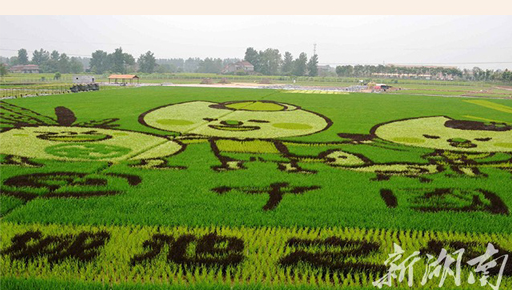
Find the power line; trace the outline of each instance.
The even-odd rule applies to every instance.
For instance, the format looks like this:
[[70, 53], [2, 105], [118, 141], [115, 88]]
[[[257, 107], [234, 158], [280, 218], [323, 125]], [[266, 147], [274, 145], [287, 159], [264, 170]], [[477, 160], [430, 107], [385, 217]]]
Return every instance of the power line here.
[[[91, 57], [91, 55], [86, 55], [74, 54], [66, 53], [64, 54], [72, 56], [87, 57]], [[16, 51], [16, 52], [19, 50], [13, 49], [6, 49], [0, 48], [0, 51]], [[34, 50], [27, 50], [27, 53], [34, 52]]]
[[350, 47], [344, 46], [338, 48], [328, 47], [323, 49], [323, 51], [372, 51], [391, 50], [398, 51], [396, 50], [417, 51], [429, 51], [452, 50], [488, 50], [492, 49], [495, 50], [508, 49], [512, 49], [512, 47], [499, 47], [495, 46], [489, 47], [448, 47], [436, 48], [414, 47], [398, 47], [386, 46], [364, 47]]
[[[89, 42], [81, 41], [83, 42], [71, 41], [66, 41], [52, 40], [45, 39], [41, 40], [37, 40], [38, 42], [55, 43], [61, 43], [80, 44], [98, 44], [109, 45], [124, 46], [137, 45], [135, 44], [122, 44], [118, 43], [98, 42]], [[34, 39], [30, 39], [10, 38], [5, 38], [1, 37], [0, 40], [5, 40], [24, 41], [34, 41]]]
[[[462, 62], [458, 63], [388, 63], [388, 65], [439, 65], [452, 65], [473, 64], [512, 64], [512, 62]], [[324, 65], [330, 64], [335, 65], [371, 65], [380, 64], [378, 63], [337, 63], [331, 62], [327, 63], [318, 63]]]

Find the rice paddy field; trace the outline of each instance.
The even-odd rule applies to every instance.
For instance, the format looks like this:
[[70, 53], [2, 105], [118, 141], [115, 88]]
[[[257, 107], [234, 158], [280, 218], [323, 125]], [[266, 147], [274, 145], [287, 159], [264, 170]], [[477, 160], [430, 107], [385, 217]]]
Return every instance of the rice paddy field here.
[[[360, 93], [328, 94], [313, 90], [309, 92], [259, 89], [171, 87], [144, 87], [6, 100], [0, 101], [0, 233], [1, 289], [373, 289], [378, 287], [398, 289], [437, 289], [442, 281], [444, 289], [487, 289], [492, 285], [512, 290], [512, 99], [451, 96], [417, 93], [378, 94]], [[456, 260], [447, 272], [433, 271], [445, 261], [435, 262], [444, 250]], [[387, 276], [391, 265], [405, 265], [404, 278]], [[392, 285], [376, 283], [386, 277], [393, 278]], [[401, 259], [392, 261], [398, 251]]]

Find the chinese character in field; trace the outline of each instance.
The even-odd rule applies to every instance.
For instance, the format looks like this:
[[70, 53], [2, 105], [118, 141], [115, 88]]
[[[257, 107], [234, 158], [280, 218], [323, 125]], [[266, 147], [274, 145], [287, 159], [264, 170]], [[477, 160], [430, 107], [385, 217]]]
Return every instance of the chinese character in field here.
[[[424, 285], [431, 279], [435, 276], [436, 277], [442, 276], [439, 283], [439, 287], [442, 287], [448, 275], [454, 277], [455, 285], [460, 286], [461, 284], [461, 267], [462, 257], [464, 253], [465, 249], [460, 249], [453, 253], [457, 255], [457, 258], [455, 259], [449, 254], [447, 254], [447, 250], [443, 248], [440, 253], [438, 259], [429, 264], [429, 263], [434, 257], [433, 255], [427, 254], [427, 259], [428, 257], [426, 268], [421, 284]], [[456, 261], [455, 268], [455, 272], [449, 267]]]
[[387, 266], [389, 266], [388, 272], [385, 276], [381, 278], [376, 281], [372, 282], [373, 285], [381, 289], [383, 285], [392, 286], [393, 279], [398, 279], [398, 282], [402, 282], [404, 280], [406, 273], [408, 276], [408, 285], [410, 288], [413, 284], [413, 279], [414, 271], [413, 267], [416, 262], [420, 260], [419, 256], [421, 252], [417, 251], [413, 252], [410, 256], [404, 259], [401, 263], [397, 264], [400, 259], [401, 261], [403, 254], [406, 252], [398, 245], [394, 243], [394, 253], [387, 255], [390, 257], [383, 263]]
[[[508, 260], [508, 254], [503, 255], [493, 260], [486, 262], [489, 259], [494, 255], [498, 253], [498, 250], [490, 243], [488, 243], [486, 253], [467, 262], [468, 265], [473, 266], [477, 265], [473, 272], [484, 274], [479, 278], [481, 286], [489, 285], [493, 290], [498, 290], [500, 286], [504, 269]], [[497, 276], [496, 284], [490, 284], [488, 280], [490, 272], [489, 270], [495, 268], [498, 264], [498, 260], [502, 259], [502, 263]], [[468, 279], [468, 283], [472, 284], [476, 283], [475, 278], [473, 273], [471, 273]]]

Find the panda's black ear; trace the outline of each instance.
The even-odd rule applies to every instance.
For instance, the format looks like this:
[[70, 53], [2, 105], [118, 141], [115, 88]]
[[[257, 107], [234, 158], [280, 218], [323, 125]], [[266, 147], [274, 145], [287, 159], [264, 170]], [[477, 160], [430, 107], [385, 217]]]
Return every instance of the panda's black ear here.
[[76, 120], [75, 113], [74, 115], [73, 111], [65, 107], [61, 106], [55, 108], [55, 113], [57, 117], [57, 121], [59, 125], [64, 126], [71, 126]]
[[465, 130], [469, 130], [492, 131], [507, 131], [512, 130], [512, 126], [508, 124], [504, 123], [494, 122], [486, 123], [478, 121], [456, 120], [451, 119], [445, 122], [445, 127], [456, 129]]

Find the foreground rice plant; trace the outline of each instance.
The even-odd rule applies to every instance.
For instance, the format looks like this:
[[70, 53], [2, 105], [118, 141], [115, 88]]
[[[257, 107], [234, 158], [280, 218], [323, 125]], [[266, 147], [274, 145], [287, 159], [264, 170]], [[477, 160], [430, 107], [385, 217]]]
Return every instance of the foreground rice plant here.
[[[184, 88], [139, 88], [63, 96], [9, 100], [0, 103], [0, 207], [2, 234], [0, 242], [1, 289], [51, 289], [62, 287], [77, 289], [112, 287], [119, 289], [157, 289], [169, 287], [219, 288], [290, 287], [367, 289], [387, 274], [390, 264], [384, 262], [401, 247], [405, 258], [420, 250], [421, 256], [414, 266], [414, 289], [435, 289], [440, 279], [421, 279], [432, 262], [427, 254], [438, 257], [443, 249], [455, 257], [458, 249], [466, 249], [461, 259], [461, 287], [451, 275], [444, 283], [445, 288], [481, 289], [478, 283], [468, 283], [475, 268], [467, 263], [485, 253], [490, 242], [502, 256], [512, 253], [512, 224], [510, 213], [512, 206], [512, 102], [505, 100], [471, 100], [415, 96], [356, 94], [323, 94], [296, 91]], [[503, 271], [502, 289], [512, 288], [510, 261]], [[489, 272], [489, 282], [497, 283], [499, 270]], [[393, 287], [409, 288], [406, 280], [393, 282]]]
[[[440, 280], [433, 279], [421, 286], [421, 279], [428, 263], [426, 254], [438, 256], [444, 247], [450, 254], [464, 247], [465, 251], [462, 261], [462, 278], [467, 280], [472, 270], [467, 264], [469, 260], [484, 254], [488, 243], [492, 243], [499, 251], [499, 255], [512, 254], [512, 236], [508, 234], [494, 235], [439, 232], [377, 230], [366, 230], [351, 228], [276, 228], [268, 227], [254, 228], [206, 227], [74, 226], [2, 223], [1, 261], [4, 268], [4, 277], [18, 277], [111, 283], [133, 283], [140, 282], [162, 284], [193, 285], [207, 283], [226, 285], [260, 284], [265, 285], [313, 285], [325, 287], [355, 286], [370, 287], [372, 283], [387, 273], [388, 269], [383, 263], [394, 250], [394, 244], [398, 244], [406, 251], [405, 257], [416, 251], [422, 252], [422, 260], [415, 265], [414, 283], [418, 289], [434, 289]], [[502, 285], [506, 289], [512, 285], [512, 265], [504, 267]], [[491, 280], [495, 280], [499, 271], [491, 268]], [[446, 286], [454, 286], [454, 279], [447, 279]]]

